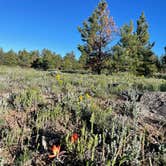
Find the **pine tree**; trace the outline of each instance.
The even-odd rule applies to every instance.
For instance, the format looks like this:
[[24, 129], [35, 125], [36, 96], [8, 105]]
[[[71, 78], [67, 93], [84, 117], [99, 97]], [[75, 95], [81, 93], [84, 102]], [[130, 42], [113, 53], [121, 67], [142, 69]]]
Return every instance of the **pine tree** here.
[[144, 46], [148, 44], [149, 40], [148, 25], [146, 21], [146, 19], [144, 14], [143, 11], [140, 17], [137, 21], [137, 28], [136, 32], [138, 41], [139, 41], [141, 46]]
[[148, 24], [145, 16], [143, 12], [137, 22], [137, 28], [136, 32], [138, 43], [138, 51], [139, 61], [141, 62], [138, 69], [137, 70], [138, 74], [145, 75], [151, 75], [155, 72], [157, 71], [156, 63], [157, 59], [157, 58], [154, 54], [152, 50], [153, 47], [155, 43], [152, 43], [152, 45], [149, 41], [150, 36], [148, 30]]
[[25, 50], [20, 50], [18, 53], [19, 65], [23, 67], [30, 67], [32, 62], [32, 58], [30, 54], [27, 50], [23, 49]]
[[70, 71], [78, 69], [78, 63], [75, 57], [75, 55], [73, 51], [71, 51], [71, 52], [66, 54], [63, 59], [63, 65], [62, 66], [63, 70], [65, 70], [68, 71], [66, 70]]
[[161, 63], [162, 69], [165, 73], [166, 71], [166, 45], [164, 48], [165, 52], [163, 56], [162, 54], [161, 60]]
[[89, 66], [92, 70], [92, 71], [96, 72], [100, 74], [103, 67], [104, 61], [109, 57], [110, 53], [107, 47], [113, 38], [114, 33], [117, 31], [115, 24], [112, 17], [109, 16], [108, 5], [106, 1], [102, 0], [98, 5], [97, 7], [88, 20], [83, 23], [83, 28], [79, 27], [78, 29], [81, 34], [82, 40], [84, 43], [84, 45], [79, 45], [78, 48], [81, 52], [85, 56], [87, 57], [86, 62], [87, 66]]
[[12, 66], [18, 65], [18, 59], [17, 54], [12, 50], [7, 51], [9, 52], [4, 53], [3, 58], [3, 65]]
[[116, 45], [112, 48], [113, 54], [113, 61], [115, 65], [113, 66], [119, 71], [125, 71], [132, 72], [136, 74], [137, 67], [139, 66], [139, 59], [137, 53], [137, 45], [138, 45], [136, 33], [135, 35], [134, 30], [133, 22], [131, 20], [129, 25], [125, 24], [121, 29], [120, 32], [120, 36], [121, 36], [120, 40], [117, 45]]
[[79, 61], [78, 61], [80, 69], [87, 69], [86, 62], [87, 58], [87, 54], [85, 53], [84, 55], [83, 52], [79, 58]]
[[137, 46], [138, 42], [137, 41], [137, 37], [134, 32], [134, 28], [133, 23], [131, 20], [129, 25], [125, 25], [121, 30], [121, 36], [122, 36], [120, 41], [121, 43], [120, 45], [123, 49], [122, 59], [123, 61], [122, 65], [125, 71], [126, 70], [132, 72], [135, 74], [136, 74], [136, 71], [139, 64], [139, 59], [137, 53]]
[[151, 44], [149, 41], [150, 36], [148, 32], [148, 25], [144, 14], [143, 12], [137, 22], [137, 28], [135, 33], [134, 31], [134, 27], [132, 22], [131, 21], [129, 25], [125, 25], [121, 28], [120, 35], [121, 37], [119, 43], [115, 46], [117, 47], [113, 47], [113, 59], [115, 62], [118, 61], [120, 68], [121, 71], [127, 71], [140, 75], [152, 75], [156, 70], [157, 72], [157, 65], [156, 67], [157, 62], [157, 58], [154, 54], [152, 50], [154, 43]]
[[43, 63], [42, 65], [44, 70], [53, 69], [55, 68], [54, 60], [53, 59], [53, 55], [52, 51], [51, 51], [47, 49], [43, 49], [41, 55], [42, 53]]
[[109, 69], [111, 72], [118, 72], [123, 71], [122, 61], [122, 57], [123, 51], [119, 44], [115, 44], [117, 45], [113, 46], [112, 51], [112, 56], [111, 60], [109, 64], [110, 64]]
[[4, 59], [4, 52], [2, 48], [0, 48], [0, 65], [3, 65]]

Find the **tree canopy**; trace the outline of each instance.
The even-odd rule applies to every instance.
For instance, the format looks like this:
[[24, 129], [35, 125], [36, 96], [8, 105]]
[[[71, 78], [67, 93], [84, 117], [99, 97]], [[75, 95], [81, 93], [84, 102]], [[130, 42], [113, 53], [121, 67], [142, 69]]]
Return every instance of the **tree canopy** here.
[[102, 0], [92, 14], [88, 19], [87, 21], [83, 22], [83, 26], [78, 28], [78, 29], [81, 34], [82, 40], [84, 43], [83, 45], [79, 45], [78, 48], [81, 51], [82, 55], [86, 56], [86, 63], [89, 68], [93, 69], [91, 70], [100, 74], [103, 67], [104, 61], [107, 59], [110, 54], [110, 48], [106, 46], [108, 46], [112, 40], [115, 32], [117, 31], [115, 24], [112, 17], [110, 16], [109, 15], [108, 5], [106, 1]]

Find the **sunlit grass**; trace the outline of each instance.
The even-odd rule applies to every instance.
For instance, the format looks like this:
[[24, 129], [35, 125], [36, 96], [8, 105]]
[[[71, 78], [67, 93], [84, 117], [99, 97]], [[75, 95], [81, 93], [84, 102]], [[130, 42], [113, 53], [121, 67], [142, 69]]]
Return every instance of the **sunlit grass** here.
[[[111, 106], [106, 104], [110, 100], [115, 101], [118, 95], [123, 91], [130, 90], [143, 92], [150, 91], [166, 91], [166, 80], [153, 78], [137, 77], [128, 73], [123, 73], [113, 74], [109, 76], [103, 75], [88, 75], [59, 73], [55, 75], [50, 74], [50, 72], [38, 71], [31, 69], [24, 69], [17, 67], [12, 68], [0, 66], [0, 90], [1, 94], [0, 119], [0, 138], [4, 155], [0, 159], [0, 163], [5, 161], [5, 157], [8, 156], [6, 162], [17, 165], [22, 165], [33, 160], [33, 163], [37, 158], [42, 164], [51, 165], [72, 163], [79, 163], [83, 165], [91, 165], [95, 164], [106, 165], [143, 165], [151, 163], [164, 163], [162, 158], [164, 153], [163, 142], [165, 140], [161, 135], [161, 139], [158, 143], [161, 148], [159, 152], [150, 153], [151, 142], [149, 142], [146, 129], [140, 130], [137, 114], [138, 110], [134, 103], [126, 103], [123, 114], [130, 114], [133, 116], [123, 119]], [[50, 150], [52, 146], [61, 147], [60, 153], [63, 152], [62, 155], [55, 155], [53, 159], [50, 159], [49, 156], [52, 152]], [[77, 139], [71, 142], [71, 139], [73, 133], [77, 133]]]

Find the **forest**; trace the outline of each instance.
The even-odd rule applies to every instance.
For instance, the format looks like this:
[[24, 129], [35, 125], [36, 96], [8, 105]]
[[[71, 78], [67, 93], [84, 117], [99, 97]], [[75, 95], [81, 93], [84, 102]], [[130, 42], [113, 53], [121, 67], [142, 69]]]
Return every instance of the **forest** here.
[[[109, 10], [107, 4], [101, 2], [99, 5], [89, 18], [85, 21], [83, 23], [82, 27], [78, 27], [82, 41], [82, 45], [78, 43], [78, 48], [81, 54], [79, 58], [76, 57], [73, 51], [67, 53], [64, 57], [48, 49], [28, 51], [26, 49], [15, 52], [12, 50], [7, 51], [9, 52], [4, 52], [2, 48], [0, 50], [0, 65], [14, 66], [18, 66], [37, 69], [46, 70], [60, 70], [68, 72], [90, 72], [100, 74], [108, 74], [120, 72], [129, 72], [138, 75], [150, 76], [158, 72], [162, 73], [166, 72], [166, 46], [163, 50], [163, 55], [157, 55], [153, 52], [153, 48], [156, 42], [150, 42], [150, 35], [148, 31], [148, 23], [145, 14], [142, 12], [136, 23], [137, 26], [135, 28], [133, 21], [131, 21], [120, 28], [117, 27], [114, 21], [112, 16], [109, 15]], [[111, 43], [117, 36], [119, 40], [116, 45], [111, 45]]]

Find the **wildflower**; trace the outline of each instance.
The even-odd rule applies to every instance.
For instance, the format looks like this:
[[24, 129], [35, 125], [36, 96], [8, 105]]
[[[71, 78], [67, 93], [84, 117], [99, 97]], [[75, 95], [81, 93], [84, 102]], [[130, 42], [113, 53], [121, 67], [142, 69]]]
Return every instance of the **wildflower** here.
[[81, 96], [83, 95], [79, 96], [79, 101], [81, 102], [83, 100], [83, 96]]
[[57, 74], [56, 77], [57, 80], [60, 80], [61, 77], [60, 74]]
[[73, 133], [71, 137], [71, 142], [74, 143], [78, 140], [78, 134], [77, 133]]
[[87, 93], [86, 94], [86, 98], [89, 99], [90, 99], [91, 96]]
[[49, 155], [49, 158], [54, 158], [59, 156], [60, 150], [60, 146], [59, 145], [57, 146], [53, 145], [52, 149], [53, 155]]

